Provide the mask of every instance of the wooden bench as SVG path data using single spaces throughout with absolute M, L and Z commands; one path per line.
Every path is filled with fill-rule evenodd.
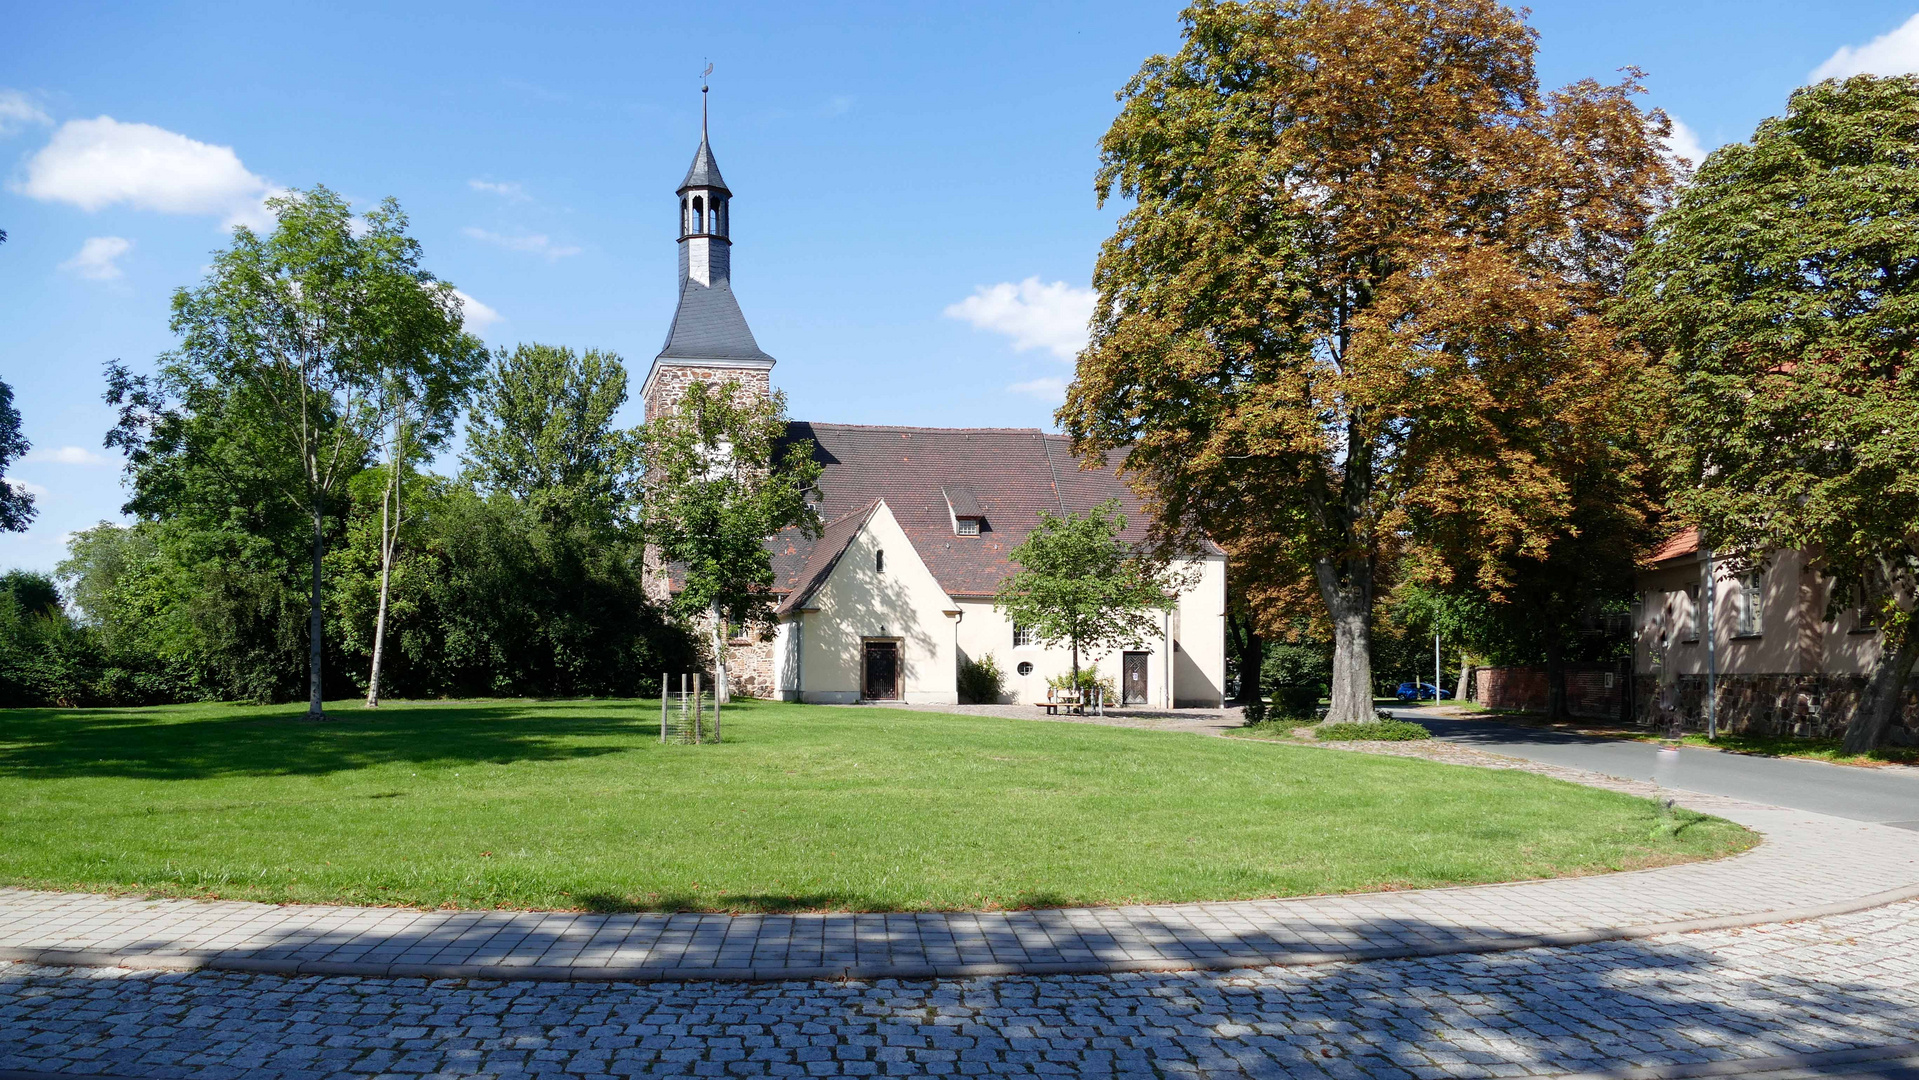
M 1047 700 L 1033 703 L 1039 708 L 1046 710 L 1048 715 L 1058 715 L 1058 709 L 1065 708 L 1070 713 L 1076 712 L 1084 716 L 1088 703 L 1085 692 L 1077 690 L 1049 688 Z M 1104 695 L 1102 690 L 1094 690 L 1091 703 L 1097 715 L 1103 716 Z

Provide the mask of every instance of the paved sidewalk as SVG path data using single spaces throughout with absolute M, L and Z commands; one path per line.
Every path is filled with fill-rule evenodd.
M 606 1080 L 636 1076 L 792 1076 L 1363 1077 L 1430 1080 L 1599 1073 L 1652 1065 L 1659 1076 L 1748 1076 L 1786 1061 L 1852 1061 L 1847 1076 L 1919 1051 L 1919 901 L 1824 920 L 1553 949 L 1366 963 L 1236 970 L 922 981 L 651 984 L 393 980 L 0 965 L 0 1068 L 176 1080 L 330 1080 L 337 1077 L 470 1078 L 474 1080 Z M 1829 1075 L 1795 1068 L 1777 1078 Z
M 1658 933 L 1829 914 L 1919 896 L 1919 833 L 1709 796 L 1680 795 L 1681 804 L 1736 820 L 1766 835 L 1760 848 L 1730 859 L 1636 872 L 1475 887 L 1295 899 L 993 913 L 758 915 L 603 915 L 527 912 L 460 912 L 112 898 L 94 895 L 0 890 L 0 960 L 340 975 L 557 979 L 755 979 L 909 977 L 1206 969 L 1484 951 L 1640 937 Z M 1651 794 L 1650 786 L 1430 744 L 1388 744 L 1376 750 L 1539 771 L 1621 790 Z

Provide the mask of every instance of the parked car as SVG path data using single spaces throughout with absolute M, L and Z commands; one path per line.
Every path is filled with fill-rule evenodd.
M 1401 700 L 1406 701 L 1436 699 L 1450 699 L 1452 695 L 1451 691 L 1426 683 L 1403 682 L 1399 686 L 1395 695 Z

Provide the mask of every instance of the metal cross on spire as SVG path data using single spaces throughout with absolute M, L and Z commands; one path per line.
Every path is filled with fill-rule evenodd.
M 709 91 L 708 80 L 714 69 L 714 65 L 709 61 L 705 65 L 702 75 L 702 138 L 704 142 L 707 135 L 707 95 Z

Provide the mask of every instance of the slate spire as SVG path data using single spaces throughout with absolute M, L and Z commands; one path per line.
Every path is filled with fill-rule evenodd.
M 702 137 L 688 171 L 676 192 L 679 204 L 679 302 L 663 348 L 655 360 L 643 392 L 649 402 L 664 369 L 744 369 L 766 372 L 775 360 L 759 348 L 733 294 L 730 281 L 730 189 L 724 184 L 707 134 L 706 87 L 702 88 Z M 708 372 L 706 378 L 724 373 Z

